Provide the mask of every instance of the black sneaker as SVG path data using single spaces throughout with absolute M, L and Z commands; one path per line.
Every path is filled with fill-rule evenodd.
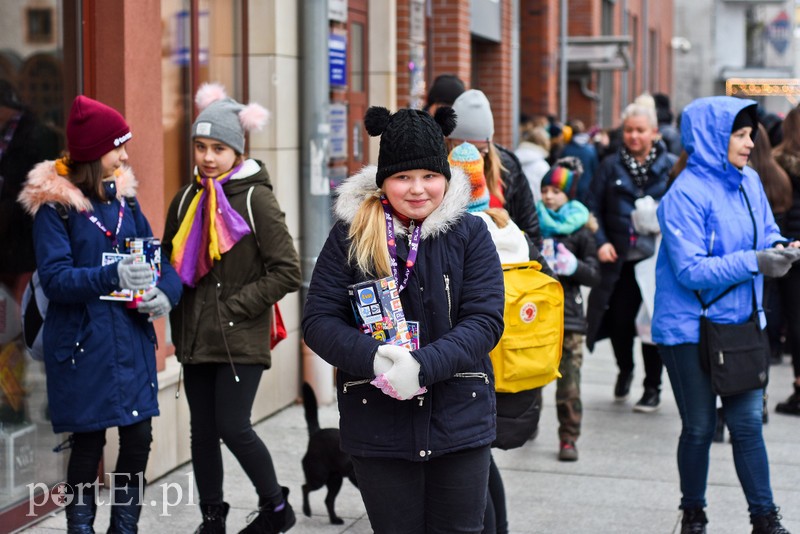
M 703 509 L 689 509 L 687 510 L 683 510 L 683 515 L 681 523 L 681 534 L 706 534 L 706 525 L 708 521 Z
M 618 376 L 616 384 L 614 390 L 614 396 L 616 401 L 620 402 L 624 401 L 628 398 L 633 377 L 632 373 L 626 375 L 621 373 Z
M 764 516 L 751 516 L 751 522 L 753 526 L 752 534 L 791 534 L 780 523 L 781 517 L 777 509 Z
M 660 406 L 660 394 L 659 390 L 652 388 L 645 388 L 643 395 L 639 401 L 634 406 L 632 410 L 636 412 L 649 413 L 656 411 Z
M 793 415 L 800 415 L 800 386 L 795 386 L 795 393 L 789 396 L 786 401 L 777 404 L 775 410 L 778 413 Z

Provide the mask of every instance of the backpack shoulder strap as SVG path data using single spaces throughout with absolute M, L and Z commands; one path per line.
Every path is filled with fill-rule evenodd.
M 178 208 L 177 213 L 177 219 L 180 224 L 182 219 L 181 214 L 183 206 L 188 194 L 195 188 L 190 184 L 184 191 L 183 195 L 181 197 Z
M 257 231 L 255 226 L 252 205 L 252 195 L 255 188 L 255 184 L 248 189 L 246 200 L 248 215 L 250 223 L 251 229 L 255 238 L 257 243 L 258 243 Z

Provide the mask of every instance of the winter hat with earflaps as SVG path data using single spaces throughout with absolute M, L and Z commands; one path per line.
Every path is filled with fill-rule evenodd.
M 451 176 L 447 150 L 443 138 L 451 133 L 456 124 L 456 117 L 451 107 L 440 107 L 432 117 L 424 111 L 412 109 L 401 109 L 393 114 L 386 108 L 374 106 L 368 109 L 364 117 L 364 125 L 369 135 L 374 137 L 381 136 L 376 177 L 376 185 L 380 188 L 386 178 L 399 172 L 417 169 L 424 169 L 442 174 L 449 180 Z
M 228 97 L 223 86 L 218 83 L 205 83 L 198 90 L 195 101 L 201 111 L 192 126 L 192 138 L 201 137 L 217 140 L 229 146 L 238 154 L 244 153 L 246 131 L 260 131 L 269 119 L 269 112 L 263 107 L 256 103 L 244 105 Z

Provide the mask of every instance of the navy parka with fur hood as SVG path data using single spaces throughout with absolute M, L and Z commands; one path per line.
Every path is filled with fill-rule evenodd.
M 317 260 L 310 286 L 302 324 L 305 341 L 311 349 L 337 368 L 337 388 L 342 448 L 353 455 L 423 461 L 442 454 L 491 444 L 495 437 L 495 398 L 492 366 L 488 353 L 497 343 L 503 331 L 504 289 L 502 271 L 495 247 L 484 221 L 465 213 L 471 190 L 466 176 L 458 169 L 451 167 L 452 176 L 443 201 L 424 221 L 417 259 L 407 287 L 400 294 L 406 319 L 420 322 L 420 349 L 411 353 L 420 363 L 420 382 L 428 391 L 412 400 L 402 401 L 391 398 L 372 385 L 374 356 L 381 343 L 357 329 L 347 292 L 347 286 L 375 277 L 365 275 L 348 262 L 349 227 L 362 201 L 377 192 L 374 165 L 351 177 L 339 187 L 335 208 L 337 220 Z M 404 265 L 408 252 L 408 230 L 395 218 L 399 264 Z
M 19 200 L 34 217 L 34 243 L 39 276 L 49 303 L 43 331 L 43 339 L 49 409 L 54 432 L 89 432 L 117 426 L 127 426 L 158 415 L 156 357 L 156 335 L 147 315 L 126 307 L 126 303 L 99 299 L 120 287 L 116 264 L 101 266 L 102 253 L 114 251 L 112 241 L 87 217 L 79 213 L 84 210 L 96 216 L 111 232 L 115 231 L 121 208 L 124 216 L 117 237 L 122 252 L 127 237 L 151 237 L 152 231 L 138 203 L 131 210 L 125 197 L 135 197 L 137 183 L 130 169 L 123 167 L 115 181 L 106 182 L 106 193 L 112 200 L 104 202 L 87 198 L 65 177 L 57 174 L 55 162 L 48 161 L 39 164 L 31 171 Z M 158 286 L 175 306 L 182 295 L 180 280 L 168 261 L 162 261 Z M 67 220 L 63 219 L 56 209 L 55 203 L 67 207 Z

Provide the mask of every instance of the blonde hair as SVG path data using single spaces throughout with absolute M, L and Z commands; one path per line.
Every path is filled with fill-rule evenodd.
M 491 207 L 484 210 L 485 213 L 490 216 L 490 217 L 497 227 L 501 229 L 506 227 L 510 221 L 510 216 L 507 211 L 503 208 L 491 208 Z
M 365 199 L 360 205 L 350 226 L 348 237 L 351 241 L 348 253 L 349 264 L 355 264 L 365 275 L 383 277 L 392 275 L 387 245 L 387 236 L 383 208 L 380 201 L 381 190 L 376 190 L 375 194 Z

